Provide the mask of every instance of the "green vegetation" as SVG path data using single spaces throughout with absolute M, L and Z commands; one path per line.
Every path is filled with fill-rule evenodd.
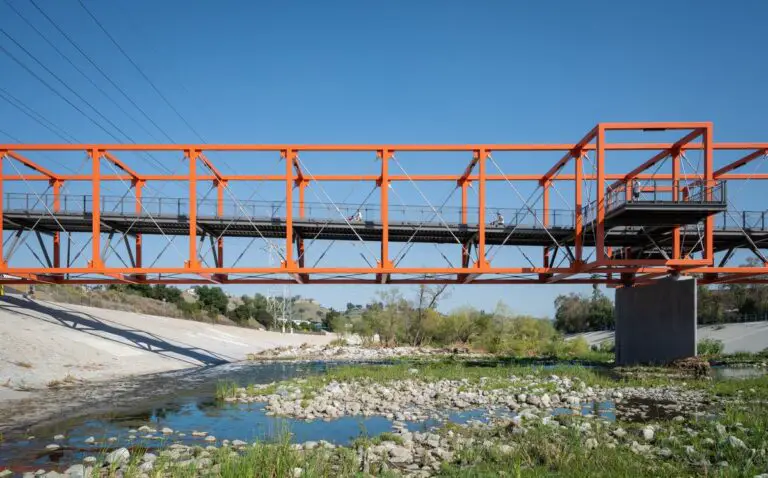
M 768 410 L 764 405 L 755 408 L 729 407 L 718 421 L 730 433 L 736 432 L 744 443 L 744 447 L 730 445 L 727 439 L 716 432 L 714 422 L 707 420 L 690 422 L 683 424 L 667 421 L 658 424 L 654 445 L 668 449 L 673 458 L 665 458 L 651 454 L 635 453 L 627 446 L 608 447 L 603 444 L 609 428 L 597 424 L 595 447 L 588 447 L 582 433 L 574 426 L 563 431 L 556 427 L 534 427 L 523 436 L 512 433 L 512 429 L 500 428 L 473 434 L 476 443 L 483 443 L 486 438 L 496 441 L 496 446 L 475 445 L 461 451 L 453 462 L 443 466 L 439 476 L 464 477 L 496 477 L 502 469 L 517 477 L 598 477 L 711 476 L 730 477 L 755 476 L 765 471 L 768 459 L 764 454 L 754 453 L 752 449 L 762 449 L 768 438 Z M 740 424 L 750 424 L 749 433 L 740 433 Z M 633 429 L 638 426 L 622 423 L 623 428 Z M 717 465 L 727 461 L 727 467 Z
M 351 309 L 361 311 L 358 318 L 352 321 L 351 330 L 365 338 L 378 336 L 381 344 L 385 346 L 407 345 L 469 348 L 502 356 L 509 355 L 528 357 L 544 357 L 570 359 L 581 357 L 603 361 L 608 358 L 606 353 L 592 353 L 584 339 L 565 340 L 555 328 L 553 322 L 547 319 L 516 315 L 503 302 L 498 304 L 492 313 L 464 306 L 445 315 L 435 310 L 446 289 L 442 286 L 432 287 L 422 285 L 418 289 L 413 300 L 408 300 L 396 289 L 388 289 L 380 293 L 377 300 L 360 309 L 353 305 Z M 595 297 L 601 294 L 595 291 Z
M 555 301 L 555 327 L 565 333 L 573 333 L 612 329 L 614 325 L 614 315 L 613 304 L 600 290 L 595 283 L 591 296 L 587 297 L 573 293 L 558 296 Z
M 699 355 L 717 355 L 722 354 L 724 349 L 724 345 L 722 341 L 713 339 L 703 339 L 698 342 L 697 347 L 697 351 Z
M 219 381 L 216 386 L 215 395 L 217 399 L 222 399 L 235 397 L 237 394 L 238 385 L 233 381 Z M 250 387 L 251 391 L 253 388 L 253 384 Z

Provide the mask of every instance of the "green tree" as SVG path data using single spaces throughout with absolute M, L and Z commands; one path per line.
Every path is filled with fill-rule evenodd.
M 212 314 L 222 314 L 226 315 L 228 306 L 228 298 L 221 288 L 217 287 L 201 286 L 196 289 L 196 292 L 198 300 L 202 309 Z

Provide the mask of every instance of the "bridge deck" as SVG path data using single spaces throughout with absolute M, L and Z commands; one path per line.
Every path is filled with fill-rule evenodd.
M 406 242 L 448 244 L 475 242 L 479 231 L 476 224 L 443 223 L 435 222 L 429 223 L 394 221 L 389 223 L 389 241 L 394 242 Z M 545 229 L 531 218 L 529 224 L 509 224 L 502 227 L 486 225 L 486 243 L 490 245 L 551 246 L 554 240 L 563 245 L 573 245 L 574 226 L 551 226 Z M 200 232 L 216 237 L 250 237 L 285 238 L 285 222 L 284 218 L 198 216 L 197 221 Z M 359 237 L 366 241 L 381 241 L 382 225 L 376 221 L 349 222 L 342 220 L 294 218 L 293 225 L 295 233 L 306 239 L 357 241 Z M 188 217 L 175 215 L 150 216 L 146 215 L 103 213 L 102 218 L 102 231 L 135 234 L 187 235 L 189 231 Z M 5 211 L 3 216 L 4 230 L 32 229 L 47 233 L 62 231 L 89 233 L 92 225 L 90 213 L 59 213 L 52 215 L 35 211 Z M 661 246 L 671 242 L 671 228 L 667 226 L 622 225 L 623 220 L 617 221 L 609 217 L 606 222 L 606 245 L 614 247 L 643 247 L 649 244 L 649 236 Z M 721 220 L 716 223 L 715 246 L 717 250 L 749 246 L 745 232 L 757 243 L 768 240 L 768 228 L 761 223 L 754 227 L 730 224 Z M 682 243 L 691 247 L 700 239 L 696 224 L 683 226 Z M 590 234 L 591 226 L 587 224 L 584 246 L 594 245 L 594 234 Z

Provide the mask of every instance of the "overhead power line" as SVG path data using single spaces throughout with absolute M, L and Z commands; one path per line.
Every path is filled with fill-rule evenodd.
M 74 136 L 62 128 L 59 127 L 47 119 L 42 115 L 1 87 L 0 88 L 0 97 L 8 103 L 39 124 L 52 133 L 66 142 L 71 143 L 75 141 Z
M 34 0 L 29 1 L 38 11 L 88 62 L 135 108 L 141 113 L 143 117 L 162 133 L 165 138 L 170 142 L 174 142 L 168 133 L 151 118 L 142 107 L 137 104 L 114 80 L 102 70 L 100 66 L 52 19 Z
M 59 76 L 49 68 L 33 54 L 17 41 L 3 29 L 0 29 L 0 33 L 1 33 L 12 42 L 21 50 L 26 53 L 29 57 L 76 97 L 85 104 L 120 134 L 121 134 L 130 140 L 130 138 L 116 125 L 71 87 Z M 113 138 L 117 141 L 121 141 L 115 135 L 105 129 L 103 126 L 99 125 L 101 129 L 108 133 Z M 22 64 L 19 60 L 14 57 L 14 59 L 17 63 Z M 4 47 L 3 49 L 9 56 L 10 54 Z M 25 65 L 25 69 L 30 70 Z
M 108 135 L 117 141 L 120 141 L 102 125 L 85 112 L 68 98 L 62 94 L 39 75 L 28 67 L 19 59 L 4 47 L 0 44 L 0 49 L 9 57 L 20 66 L 39 81 L 56 95 L 76 110 L 83 116 Z
M 43 33 L 20 11 L 8 0 L 4 0 L 6 4 L 10 8 L 53 49 L 64 59 L 85 79 L 104 96 L 116 107 L 146 133 L 157 141 L 157 137 L 145 127 L 143 123 L 139 121 L 121 105 L 107 92 L 95 82 L 93 80 L 90 75 L 86 74 L 69 56 L 60 49 Z
M 79 0 L 79 4 L 96 24 L 99 28 L 109 39 L 123 55 L 133 66 L 167 105 L 181 120 L 195 135 L 199 137 L 202 142 L 206 142 L 204 138 L 174 106 L 145 73 L 141 68 L 121 46 L 113 36 L 102 25 L 94 15 L 85 5 L 81 0 Z

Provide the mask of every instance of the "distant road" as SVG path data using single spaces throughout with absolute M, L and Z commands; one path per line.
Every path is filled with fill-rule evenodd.
M 768 347 L 768 322 L 755 322 L 698 326 L 698 340 L 709 339 L 715 339 L 723 342 L 725 353 L 744 352 L 759 352 Z M 590 345 L 597 344 L 605 340 L 614 340 L 614 331 L 602 331 L 570 335 L 566 338 L 584 337 Z

